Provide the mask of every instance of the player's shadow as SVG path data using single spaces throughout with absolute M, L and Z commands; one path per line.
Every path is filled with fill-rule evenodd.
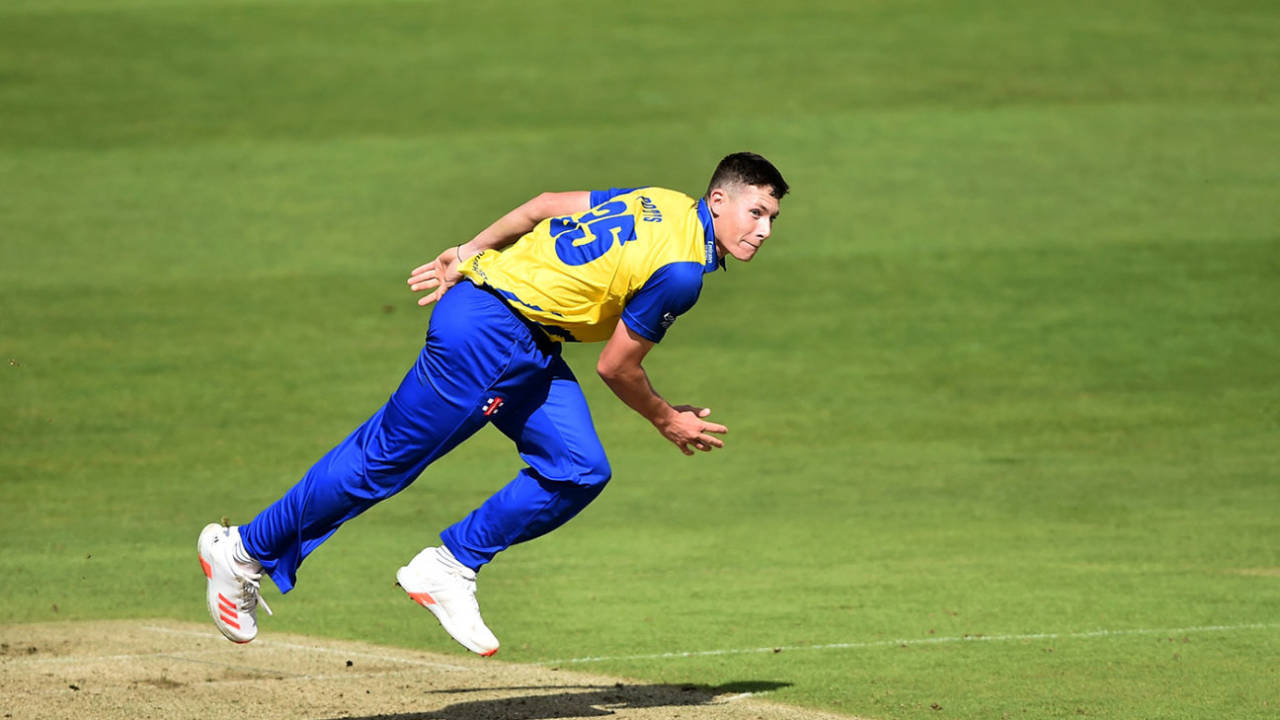
M 713 704 L 717 699 L 790 687 L 791 683 L 764 681 L 742 681 L 717 686 L 699 685 L 636 685 L 624 684 L 583 686 L 462 688 L 432 691 L 431 694 L 454 695 L 502 693 L 504 697 L 458 702 L 438 710 L 345 718 L 341 720 L 560 720 L 609 716 L 620 710 L 665 707 L 677 708 Z

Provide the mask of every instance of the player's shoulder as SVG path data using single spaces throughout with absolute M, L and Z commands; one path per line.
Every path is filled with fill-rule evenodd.
M 637 188 L 634 192 L 641 197 L 646 198 L 651 202 L 663 206 L 668 206 L 684 208 L 692 207 L 696 202 L 692 197 L 681 191 L 655 186 Z
M 622 201 L 629 206 L 634 205 L 642 207 L 655 205 L 667 209 L 689 209 L 697 203 L 692 197 L 680 191 L 658 186 L 638 186 L 636 187 L 620 187 L 590 191 L 590 203 L 593 208 L 609 201 Z
M 704 269 L 699 263 L 684 259 L 675 259 L 667 262 L 656 268 L 649 278 L 649 284 L 660 282 L 670 287 L 679 289 L 680 291 L 692 293 L 695 299 L 702 286 L 704 277 Z

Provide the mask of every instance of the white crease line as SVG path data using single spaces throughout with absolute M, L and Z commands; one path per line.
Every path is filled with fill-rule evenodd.
M 466 672 L 473 672 L 474 668 L 371 653 L 316 646 L 305 645 L 271 640 L 256 640 L 254 646 L 300 650 L 400 663 L 438 669 Z M 143 626 L 143 629 L 154 632 L 197 637 L 218 640 L 226 640 L 219 634 L 181 630 L 152 626 Z
M 1280 623 L 1251 623 L 1253 624 L 1204 626 L 1157 629 L 1099 630 L 1086 632 L 986 635 L 970 635 L 929 638 L 858 642 L 795 646 L 783 646 L 676 652 L 618 656 L 601 656 L 572 658 L 544 661 L 532 664 L 547 666 L 596 662 L 699 657 L 744 654 L 759 654 L 801 651 L 851 649 L 972 642 L 1018 641 L 1052 639 L 1083 639 L 1103 637 L 1141 635 L 1173 635 L 1191 633 L 1236 631 L 1280 628 Z

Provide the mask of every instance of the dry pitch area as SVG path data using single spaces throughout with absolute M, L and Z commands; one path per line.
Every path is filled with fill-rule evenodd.
M 169 621 L 111 621 L 0 626 L 0 715 L 4 718 L 144 719 L 293 718 L 363 718 L 371 720 L 519 720 L 614 717 L 622 719 L 678 718 L 716 720 L 762 719 L 831 720 L 842 717 L 772 704 L 750 696 L 750 692 L 771 689 L 746 683 L 722 687 L 653 685 L 545 667 L 512 664 L 460 655 L 438 655 L 364 644 L 268 633 L 246 646 L 232 645 L 207 626 Z

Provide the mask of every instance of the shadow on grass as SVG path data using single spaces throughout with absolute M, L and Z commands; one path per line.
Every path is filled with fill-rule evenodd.
M 462 688 L 434 691 L 430 694 L 461 695 L 480 693 L 505 695 L 499 698 L 458 702 L 438 710 L 344 718 L 340 720 L 548 720 L 605 717 L 622 710 L 667 707 L 675 708 L 709 705 L 718 697 L 765 692 L 789 687 L 791 683 L 764 681 L 742 681 L 715 686 L 701 685 L 630 685 L 626 684 L 579 686 Z

